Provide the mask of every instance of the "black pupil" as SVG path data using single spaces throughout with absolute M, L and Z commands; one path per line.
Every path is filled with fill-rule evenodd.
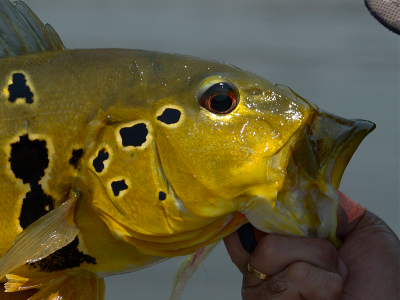
M 232 107 L 233 102 L 231 98 L 225 94 L 217 94 L 219 95 L 215 95 L 211 100 L 210 105 L 211 109 L 217 112 L 224 112 L 228 110 Z

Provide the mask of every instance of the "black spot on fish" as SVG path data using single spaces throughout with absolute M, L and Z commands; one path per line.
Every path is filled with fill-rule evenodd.
M 166 199 L 166 193 L 165 193 L 161 191 L 159 193 L 159 200 L 163 201 L 164 200 Z
M 114 195 L 117 196 L 119 195 L 120 191 L 127 189 L 128 187 L 125 182 L 125 180 L 120 180 L 122 181 L 115 181 L 111 183 L 111 185 Z
M 121 137 L 123 146 L 133 146 L 138 147 L 142 145 L 146 140 L 148 134 L 148 130 L 145 124 L 144 123 L 140 123 L 130 127 L 126 127 L 121 129 L 120 132 Z
M 77 236 L 71 243 L 56 251 L 50 255 L 43 259 L 33 263 L 28 264 L 34 268 L 38 268 L 42 271 L 46 272 L 50 272 L 61 271 L 66 269 L 70 269 L 75 267 L 79 267 L 81 264 L 85 262 L 89 264 L 97 264 L 96 260 L 94 257 L 87 255 L 82 252 L 78 250 L 79 240 Z
M 38 140 L 30 140 L 28 135 L 22 135 L 19 142 L 11 144 L 11 153 L 9 161 L 11 165 L 11 169 L 17 178 L 22 179 L 24 183 L 29 183 L 30 185 L 31 191 L 27 193 L 22 205 L 21 211 L 19 219 L 21 227 L 24 229 L 41 217 L 54 208 L 54 202 L 52 198 L 44 193 L 43 189 L 39 183 L 40 179 L 45 175 L 45 169 L 49 166 L 48 151 L 46 145 L 46 141 Z
M 83 149 L 79 149 L 77 150 L 73 150 L 71 160 L 70 158 L 69 162 L 72 166 L 73 164 L 75 168 L 78 168 L 79 162 L 83 155 Z
M 104 148 L 98 152 L 98 156 L 93 160 L 93 165 L 95 169 L 98 173 L 102 172 L 103 168 L 104 170 L 104 166 L 103 162 L 108 159 L 109 155 L 106 149 Z
M 48 151 L 46 147 L 46 141 L 38 140 L 29 140 L 28 135 L 20 136 L 20 141 L 15 143 L 11 144 L 11 155 L 9 160 L 11 164 L 11 168 L 16 177 L 22 179 L 24 183 L 34 183 L 39 181 L 44 175 L 44 171 L 48 166 L 49 162 L 48 157 Z
M 15 102 L 16 98 L 25 98 L 26 103 L 30 104 L 33 103 L 33 94 L 30 89 L 26 84 L 26 82 L 25 75 L 21 73 L 17 73 L 13 74 L 13 83 L 8 87 L 9 95 L 9 99 L 7 99 L 11 102 Z
M 168 125 L 177 123 L 180 119 L 181 115 L 181 113 L 179 110 L 170 108 L 168 108 L 163 111 L 162 115 L 157 117 L 158 120 Z
M 22 205 L 21 211 L 19 219 L 20 223 L 20 226 L 24 229 L 28 227 L 31 224 L 54 208 L 53 199 L 49 196 L 45 194 L 42 188 L 39 184 L 31 184 L 31 191 L 27 193 Z
M 48 151 L 45 140 L 30 140 L 28 135 L 23 135 L 18 142 L 11 144 L 11 151 L 9 161 L 11 165 L 11 169 L 16 177 L 22 179 L 24 183 L 29 183 L 31 190 L 27 193 L 22 205 L 21 213 L 19 218 L 20 226 L 24 229 L 50 211 L 54 209 L 54 200 L 49 196 L 45 194 L 39 182 L 44 175 L 45 171 L 49 164 Z M 77 249 L 79 241 L 76 237 L 75 240 L 66 246 L 47 257 L 29 265 L 33 268 L 39 268 L 44 271 L 49 272 L 57 271 L 80 266 L 82 262 L 96 264 L 96 259 L 88 255 L 84 254 Z M 73 150 L 73 156 L 69 163 L 76 164 L 83 153 L 83 149 Z

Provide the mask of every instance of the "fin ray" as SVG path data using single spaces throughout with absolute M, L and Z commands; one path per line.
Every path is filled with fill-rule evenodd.
M 42 51 L 63 50 L 65 48 L 54 29 L 49 29 L 47 25 L 45 26 L 31 9 L 23 2 L 19 1 L 14 5 L 9 2 L 9 0 L 0 0 L 0 36 L 2 47 L 0 47 L 0 58 L 42 52 Z
M 203 262 L 217 245 L 220 241 L 214 243 L 201 248 L 194 253 L 188 256 L 180 262 L 177 272 L 175 276 L 172 290 L 171 295 L 169 300 L 178 300 L 180 299 L 187 284 L 189 280 L 194 273 L 197 269 L 201 262 Z
M 53 47 L 49 41 L 49 39 L 46 34 L 47 32 L 44 25 L 29 7 L 22 1 L 15 4 L 15 9 L 19 14 L 28 28 L 29 28 L 31 33 L 35 36 L 37 40 L 42 43 L 38 43 L 40 50 L 44 50 Z
M 0 260 L 0 278 L 2 278 L 16 268 L 26 263 L 34 262 L 46 257 L 54 252 L 70 243 L 77 235 L 79 231 L 73 220 L 74 216 L 74 209 L 78 196 L 74 195 L 66 202 L 57 208 L 51 211 L 25 229 L 15 240 L 13 245 Z
M 74 300 L 100 300 L 104 299 L 104 280 L 98 278 L 96 274 L 86 271 L 78 271 L 80 272 L 68 273 L 39 277 L 27 278 L 16 275 L 7 275 L 8 281 L 5 285 L 6 289 L 6 292 L 12 292 L 38 288 L 40 290 L 27 300 L 57 300 L 61 299 L 65 300 L 69 299 Z

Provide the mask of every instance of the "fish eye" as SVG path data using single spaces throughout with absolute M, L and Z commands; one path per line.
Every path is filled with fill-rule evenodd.
M 237 93 L 234 87 L 230 83 L 224 82 L 219 82 L 209 87 L 202 95 L 200 99 L 200 104 L 209 111 L 216 114 L 225 114 L 229 113 L 237 106 L 238 102 L 238 98 Z

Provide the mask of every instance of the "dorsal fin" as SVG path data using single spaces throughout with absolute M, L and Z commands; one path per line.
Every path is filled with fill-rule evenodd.
M 17 56 L 45 51 L 61 50 L 65 49 L 64 45 L 55 30 L 48 24 L 44 25 L 36 15 L 24 2 L 20 1 L 16 2 L 15 5 L 11 4 L 8 0 L 0 0 L 0 58 L 4 57 Z

